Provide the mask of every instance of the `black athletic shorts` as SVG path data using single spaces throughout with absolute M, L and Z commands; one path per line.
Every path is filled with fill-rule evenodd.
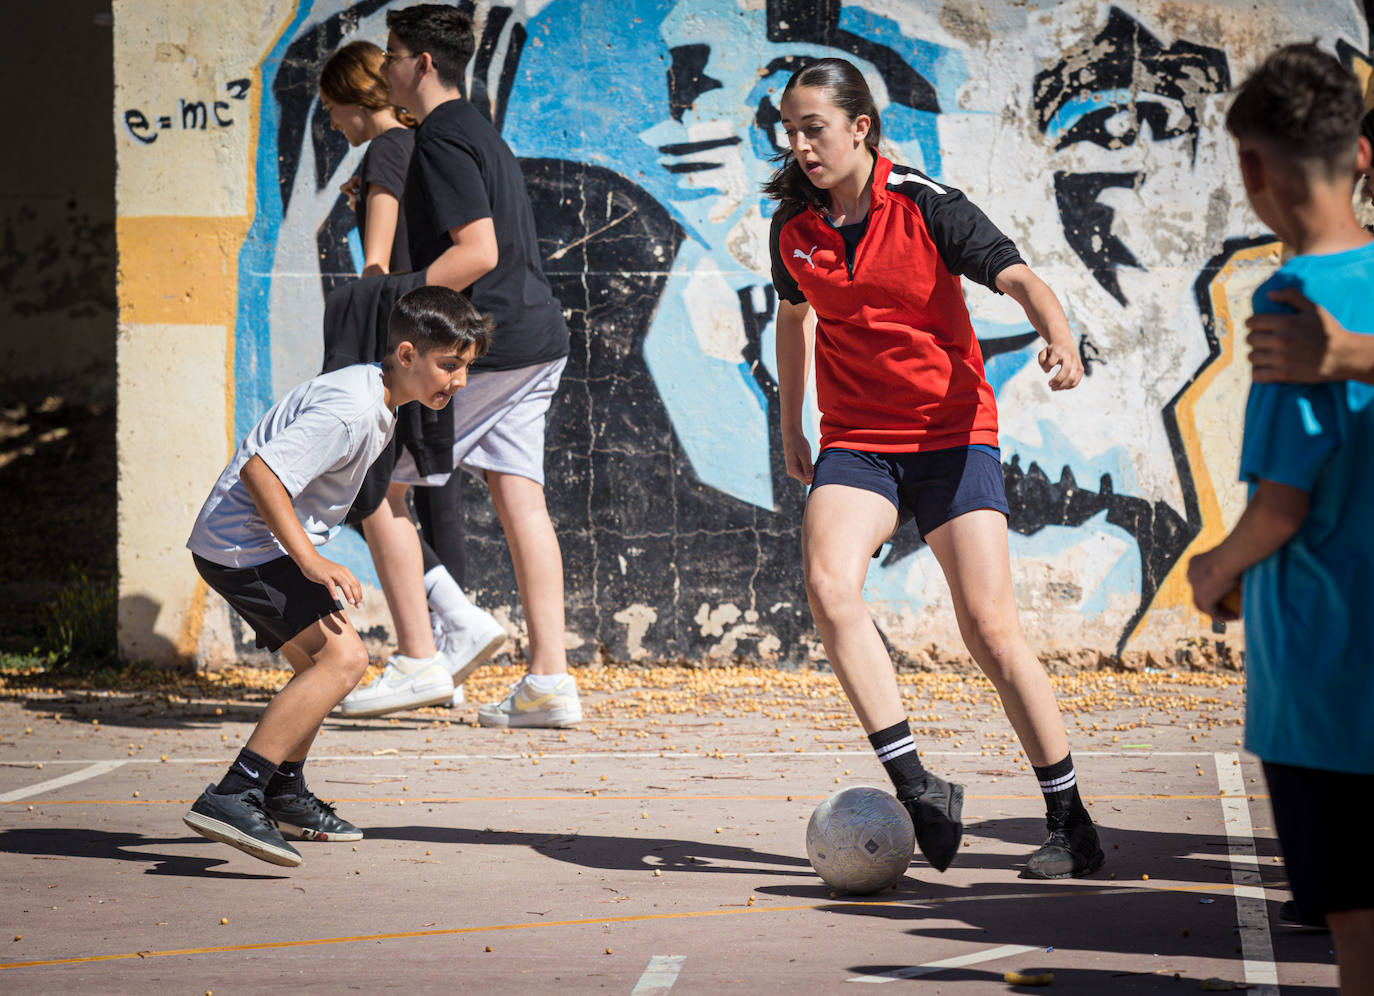
M 1263 762 L 1279 839 L 1294 899 L 1305 920 L 1313 921 L 1328 913 L 1360 909 L 1374 909 L 1374 860 L 1370 856 L 1366 841 L 1374 820 L 1374 774 L 1357 774 Z
M 193 553 L 194 563 L 202 578 L 255 630 L 257 646 L 273 652 L 322 618 L 343 610 L 343 606 L 326 587 L 306 578 L 292 559 L 284 556 L 255 567 L 235 568 L 215 564 Z
M 815 463 L 811 489 L 832 483 L 872 491 L 888 499 L 897 508 L 900 525 L 914 518 L 918 529 L 923 536 L 965 512 L 987 508 L 1009 514 L 999 450 L 992 446 L 972 445 L 939 450 L 889 453 L 832 448 L 823 449 Z

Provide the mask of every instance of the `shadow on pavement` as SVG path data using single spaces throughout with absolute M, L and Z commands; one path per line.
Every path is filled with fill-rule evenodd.
M 807 860 L 796 856 L 761 852 L 750 848 L 678 839 L 643 837 L 619 837 L 573 834 L 552 834 L 431 826 L 365 827 L 367 839 L 384 839 L 455 845 L 499 847 L 526 847 L 546 857 L 589 868 L 614 869 L 737 873 L 754 871 L 762 874 L 815 877 Z
M 181 837 L 146 837 L 140 834 L 82 829 L 37 828 L 0 830 L 0 853 L 87 858 L 152 863 L 152 867 L 145 869 L 145 874 L 225 880 L 270 880 L 287 877 L 279 874 L 250 874 L 215 870 L 228 862 L 226 858 L 206 858 L 144 851 L 139 848 L 198 843 L 219 849 L 225 846 L 192 834 Z

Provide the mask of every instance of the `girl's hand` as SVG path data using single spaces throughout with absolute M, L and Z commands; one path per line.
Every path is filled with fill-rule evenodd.
M 346 197 L 350 210 L 356 210 L 357 199 L 361 191 L 361 180 L 359 176 L 355 174 L 342 184 L 339 189 L 342 194 Z
M 310 580 L 325 586 L 334 597 L 343 599 L 356 608 L 362 605 L 362 593 L 360 584 L 350 570 L 317 554 L 298 565 L 305 576 Z
M 1076 345 L 1071 335 L 1062 339 L 1058 338 L 1042 349 L 1038 355 L 1038 360 L 1042 370 L 1049 374 L 1057 365 L 1060 369 L 1049 380 L 1049 386 L 1052 391 L 1072 389 L 1079 384 L 1083 375 L 1083 364 Z
M 789 476 L 807 485 L 811 484 L 813 477 L 813 464 L 809 441 L 802 431 L 783 432 L 783 443 L 786 469 Z
M 1344 329 L 1325 309 L 1314 304 L 1294 286 L 1267 293 L 1269 298 L 1292 309 L 1292 313 L 1259 313 L 1247 318 L 1249 354 L 1254 380 L 1261 383 L 1282 382 L 1311 383 L 1341 379 L 1361 379 L 1368 364 L 1360 363 L 1361 337 Z

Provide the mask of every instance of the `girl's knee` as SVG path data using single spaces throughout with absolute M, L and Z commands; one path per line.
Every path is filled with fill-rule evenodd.
M 994 680 L 1012 677 L 1018 668 L 1032 664 L 1039 666 L 1026 645 L 1021 629 L 1015 620 L 1005 620 L 997 618 L 974 618 L 965 627 L 965 641 L 976 660 L 987 675 Z
M 862 607 L 862 588 L 854 586 L 846 579 L 820 565 L 812 563 L 807 565 L 805 576 L 806 591 L 813 615 L 825 618 L 833 618 Z

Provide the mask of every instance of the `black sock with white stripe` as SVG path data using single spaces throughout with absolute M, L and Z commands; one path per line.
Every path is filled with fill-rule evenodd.
M 1060 761 L 1046 766 L 1033 766 L 1046 802 L 1047 816 L 1052 819 L 1081 814 L 1087 815 L 1078 791 L 1074 766 L 1070 754 Z
M 920 761 L 916 746 L 906 720 L 871 734 L 868 738 L 895 787 L 898 798 L 906 798 L 918 794 L 924 787 L 927 773 Z

